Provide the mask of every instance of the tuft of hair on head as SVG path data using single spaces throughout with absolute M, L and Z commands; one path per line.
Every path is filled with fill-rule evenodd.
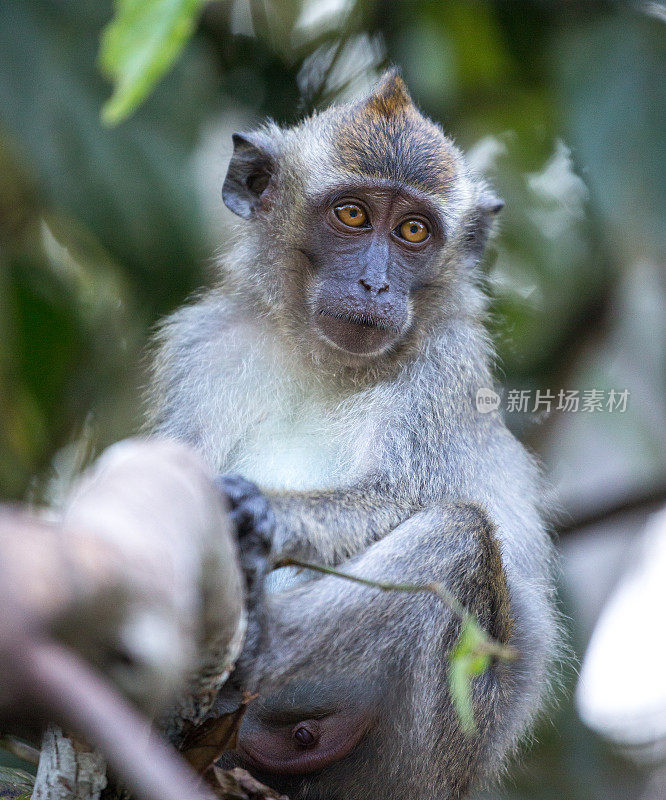
M 362 102 L 365 109 L 371 114 L 388 117 L 405 112 L 415 107 L 406 84 L 397 68 L 391 68 L 383 74 L 378 83 L 370 93 Z
M 334 152 L 335 164 L 348 175 L 359 175 L 396 181 L 437 195 L 450 192 L 456 169 L 455 155 L 440 128 L 418 111 L 398 70 L 394 68 L 385 73 L 374 88 L 341 116 L 337 127 Z

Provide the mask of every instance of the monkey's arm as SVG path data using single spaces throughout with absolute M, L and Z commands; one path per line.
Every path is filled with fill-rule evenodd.
M 396 797 L 425 798 L 458 796 L 483 764 L 499 759 L 526 720 L 503 719 L 511 694 L 522 689 L 520 677 L 530 665 L 526 662 L 513 676 L 514 665 L 496 664 L 474 684 L 477 731 L 470 738 L 462 732 L 448 693 L 447 658 L 459 630 L 459 621 L 439 599 L 426 593 L 385 592 L 327 576 L 268 599 L 267 637 L 246 678 L 260 693 L 262 700 L 250 708 L 239 739 L 242 761 L 277 788 L 299 797 Z M 512 640 L 513 618 L 499 546 L 485 514 L 474 505 L 454 505 L 445 508 L 420 511 L 343 568 L 353 574 L 377 580 L 426 583 L 440 580 L 472 611 L 490 634 L 504 643 Z M 295 736 L 300 724 L 306 728 L 306 739 Z M 353 789 L 364 786 L 362 795 Z
M 416 505 L 397 495 L 395 490 L 377 481 L 351 487 L 326 491 L 266 493 L 275 518 L 273 552 L 276 560 L 291 557 L 316 561 L 330 565 L 340 563 L 383 537 L 415 513 Z
M 356 554 L 394 529 L 416 511 L 418 505 L 397 494 L 389 485 L 378 480 L 346 488 L 327 491 L 295 492 L 268 492 L 264 495 L 254 484 L 237 475 L 225 475 L 218 477 L 218 484 L 236 510 L 235 515 L 245 527 L 254 527 L 262 531 L 270 529 L 274 563 L 290 557 L 330 565 L 337 564 Z

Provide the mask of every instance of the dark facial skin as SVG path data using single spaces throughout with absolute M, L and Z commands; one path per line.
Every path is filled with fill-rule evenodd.
M 369 358 L 380 355 L 401 341 L 409 330 L 411 322 L 410 299 L 421 283 L 427 281 L 443 241 L 443 226 L 436 212 L 426 200 L 404 187 L 367 184 L 344 187 L 317 202 L 313 210 L 313 234 L 303 251 L 313 265 L 315 276 L 309 292 L 309 307 L 313 325 L 328 345 L 347 354 Z

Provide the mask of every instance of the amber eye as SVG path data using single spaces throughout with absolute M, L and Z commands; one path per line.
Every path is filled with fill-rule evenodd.
M 426 240 L 429 235 L 429 230 L 425 223 L 416 219 L 410 219 L 403 222 L 399 227 L 399 233 L 400 237 L 411 243 L 420 243 Z
M 366 224 L 367 220 L 367 216 L 364 210 L 358 205 L 351 203 L 346 203 L 335 207 L 334 212 L 337 218 L 344 224 L 350 227 L 360 227 Z

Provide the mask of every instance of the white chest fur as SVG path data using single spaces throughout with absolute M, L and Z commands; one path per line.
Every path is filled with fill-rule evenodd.
M 229 451 L 224 466 L 225 471 L 237 472 L 267 490 L 280 491 L 301 491 L 332 488 L 352 481 L 369 467 L 374 431 L 375 405 L 368 392 L 336 398 L 327 395 L 320 385 L 297 373 L 278 358 L 268 358 L 270 347 L 261 351 L 249 364 L 246 360 L 244 373 L 246 384 L 241 402 L 247 403 L 244 429 L 239 439 Z
M 194 429 L 202 453 L 216 472 L 237 472 L 266 490 L 281 491 L 323 490 L 351 483 L 377 465 L 381 427 L 387 424 L 391 398 L 377 386 L 354 392 L 343 392 L 317 373 L 313 364 L 306 365 L 277 340 L 273 331 L 256 319 L 252 324 L 221 328 L 218 336 L 212 331 L 196 355 L 186 383 L 193 388 L 183 405 Z
M 230 468 L 268 490 L 291 491 L 330 488 L 341 483 L 344 477 L 355 471 L 358 454 L 353 451 L 349 430 L 344 429 L 344 422 L 333 412 L 328 412 L 305 398 L 283 398 L 283 405 L 276 404 L 261 412 L 257 421 L 248 431 L 243 441 L 232 457 Z

